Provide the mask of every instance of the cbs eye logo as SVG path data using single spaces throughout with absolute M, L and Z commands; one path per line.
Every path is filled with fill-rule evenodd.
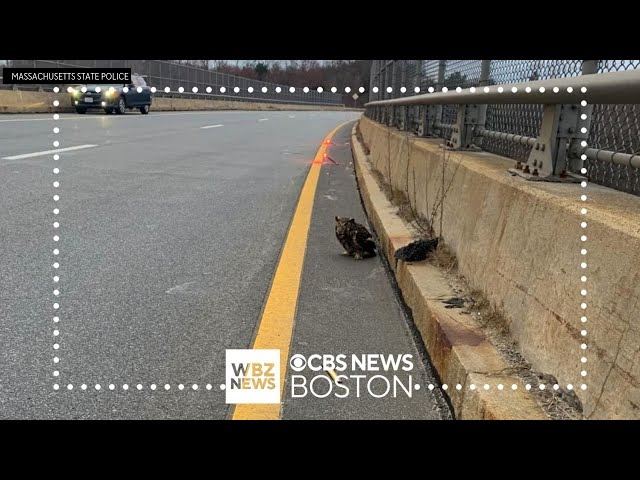
M 300 354 L 296 354 L 291 357 L 290 362 L 290 368 L 295 371 L 298 372 L 304 370 L 305 367 L 307 362 L 304 356 Z
M 240 349 L 227 349 L 225 364 L 226 376 L 225 387 L 227 404 L 275 404 L 280 403 L 280 350 Z

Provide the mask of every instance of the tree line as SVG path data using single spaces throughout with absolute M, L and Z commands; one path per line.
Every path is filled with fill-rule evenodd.
M 314 89 L 320 86 L 327 90 L 332 87 L 337 87 L 338 91 L 345 96 L 345 104 L 351 107 L 354 103 L 352 96 L 359 87 L 365 87 L 365 93 L 357 93 L 360 97 L 357 102 L 358 106 L 366 102 L 371 64 L 370 60 L 248 60 L 241 61 L 217 60 L 176 60 L 175 62 L 200 68 L 262 81 L 270 82 L 298 88 L 308 87 Z M 347 94 L 343 91 L 347 87 L 351 87 L 351 92 Z

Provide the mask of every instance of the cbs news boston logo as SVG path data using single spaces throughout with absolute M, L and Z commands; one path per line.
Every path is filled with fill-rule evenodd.
M 332 394 L 339 399 L 352 395 L 358 398 L 367 395 L 374 398 L 406 396 L 412 398 L 413 391 L 420 388 L 411 373 L 414 368 L 413 354 L 385 355 L 381 354 L 323 355 L 316 354 L 306 357 L 300 354 L 294 354 L 290 359 L 289 365 L 294 372 L 311 371 L 312 377 L 309 381 L 304 375 L 294 374 L 290 376 L 291 398 L 303 398 L 309 394 L 317 398 L 324 398 Z M 280 349 L 226 349 L 226 381 L 224 386 L 227 404 L 280 404 L 281 389 L 280 368 Z M 324 390 L 316 384 L 325 385 Z M 349 370 L 355 373 L 346 374 Z
M 226 349 L 226 377 L 225 388 L 227 404 L 275 404 L 280 403 L 280 350 L 240 349 Z

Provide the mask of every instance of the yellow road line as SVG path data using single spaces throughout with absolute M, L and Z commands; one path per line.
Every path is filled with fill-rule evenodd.
M 272 282 L 254 343 L 252 349 L 280 349 L 280 376 L 281 398 L 284 393 L 285 376 L 287 371 L 289 351 L 294 325 L 303 266 L 314 201 L 321 168 L 327 147 L 336 131 L 348 122 L 344 122 L 329 133 L 316 153 L 303 187 Z M 238 420 L 276 420 L 280 418 L 281 404 L 237 404 L 231 419 Z

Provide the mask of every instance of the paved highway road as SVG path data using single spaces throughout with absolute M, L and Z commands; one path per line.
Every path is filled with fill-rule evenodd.
M 148 117 L 133 113 L 122 116 L 64 114 L 55 123 L 49 115 L 0 115 L 0 224 L 2 288 L 0 292 L 0 418 L 230 418 L 231 410 L 219 385 L 224 382 L 224 357 L 226 348 L 250 348 L 310 163 L 326 135 L 337 125 L 358 118 L 354 112 L 153 112 Z M 322 166 L 309 233 L 303 273 L 290 353 L 408 353 L 420 356 L 380 258 L 357 262 L 343 256 L 333 233 L 334 215 L 350 215 L 364 222 L 350 160 L 350 123 L 338 130 L 328 153 L 337 162 Z M 293 399 L 286 394 L 281 418 L 450 418 L 450 413 L 438 390 L 420 389 L 410 398 Z M 435 381 L 428 366 L 418 361 L 412 374 L 423 387 Z M 62 149 L 57 161 L 46 151 Z

